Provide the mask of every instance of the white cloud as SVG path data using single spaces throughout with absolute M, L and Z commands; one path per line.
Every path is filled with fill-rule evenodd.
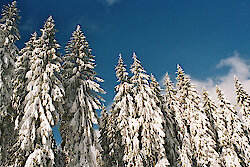
M 244 59 L 240 57 L 239 53 L 235 52 L 233 56 L 228 58 L 224 59 L 221 60 L 216 67 L 217 69 L 225 67 L 229 67 L 229 72 L 223 75 L 219 75 L 214 77 L 208 77 L 206 80 L 192 79 L 192 82 L 196 84 L 198 92 L 199 91 L 200 92 L 205 88 L 214 99 L 216 99 L 216 94 L 215 89 L 216 91 L 216 85 L 218 85 L 233 104 L 235 104 L 234 83 L 234 75 L 236 75 L 241 82 L 245 90 L 249 93 L 250 87 L 250 63 L 248 58 L 248 60 L 244 60 Z

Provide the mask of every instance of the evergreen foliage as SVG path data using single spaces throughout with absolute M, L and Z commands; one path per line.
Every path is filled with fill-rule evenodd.
M 100 127 L 99 130 L 100 134 L 99 141 L 102 148 L 101 154 L 102 156 L 102 160 L 100 166 L 107 167 L 111 165 L 111 158 L 110 154 L 111 150 L 110 148 L 111 140 L 108 136 L 110 124 L 110 117 L 104 105 L 101 112 L 100 125 L 99 123 Z
M 222 132 L 218 132 L 219 136 L 220 142 L 223 147 L 222 150 L 222 157 L 226 166 L 238 165 L 238 167 L 240 163 L 243 166 L 249 166 L 250 162 L 249 157 L 250 159 L 250 151 L 249 142 L 247 138 L 244 133 L 244 125 L 241 121 L 237 114 L 237 112 L 235 109 L 227 99 L 223 93 L 217 85 L 216 93 L 217 92 L 220 113 L 218 115 L 219 122 L 217 124 Z
M 132 76 L 130 80 L 133 85 L 132 91 L 134 100 L 134 110 L 130 111 L 128 119 L 130 135 L 128 140 L 130 140 L 131 144 L 124 146 L 129 148 L 128 154 L 125 160 L 127 162 L 127 166 L 154 166 L 159 161 L 164 161 L 160 163 L 166 165 L 170 165 L 166 157 L 166 154 L 164 146 L 164 139 L 165 135 L 162 124 L 163 124 L 163 114 L 159 106 L 157 106 L 156 102 L 157 97 L 156 94 L 150 86 L 149 83 L 149 77 L 146 73 L 137 57 L 134 52 L 133 57 L 134 61 L 131 67 Z
M 250 98 L 249 94 L 245 91 L 241 83 L 236 76 L 234 76 L 235 88 L 236 97 L 236 101 L 240 108 L 240 113 L 241 113 L 244 125 L 246 127 L 245 132 L 248 138 L 249 141 L 250 139 Z
M 218 130 L 218 126 L 216 122 L 217 118 L 219 114 L 219 112 L 217 106 L 216 107 L 215 103 L 209 95 L 207 91 L 205 90 L 203 90 L 203 110 L 205 113 L 211 126 L 209 128 L 212 132 L 214 141 L 216 142 L 215 147 L 216 152 L 219 154 L 221 153 L 221 146 L 219 141 Z
M 94 70 L 95 66 L 94 57 L 91 53 L 91 50 L 87 41 L 79 25 L 78 25 L 76 29 L 72 34 L 72 36 L 70 40 L 65 48 L 67 53 L 64 57 L 65 61 L 63 65 L 64 69 L 63 73 L 66 91 L 66 95 L 65 100 L 67 106 L 66 109 L 68 109 L 63 117 L 63 120 L 66 119 L 69 121 L 62 121 L 69 124 L 62 124 L 61 131 L 64 131 L 65 127 L 68 128 L 67 135 L 63 137 L 65 145 L 64 144 L 64 149 L 69 160 L 68 166 L 88 166 L 90 167 L 97 166 L 96 154 L 100 154 L 101 148 L 93 126 L 93 124 L 98 124 L 98 119 L 96 110 L 103 108 L 100 101 L 103 100 L 97 93 L 105 93 L 103 89 L 100 86 L 98 82 L 103 82 L 103 80 L 97 77 Z
M 183 131 L 184 129 L 183 137 L 184 141 L 182 147 L 182 153 L 184 153 L 183 158 L 182 164 L 187 164 L 184 162 L 192 163 L 192 166 L 218 166 L 218 160 L 217 162 L 219 156 L 215 149 L 216 142 L 213 140 L 213 136 L 212 131 L 208 128 L 211 126 L 205 114 L 201 109 L 200 103 L 200 99 L 194 86 L 184 72 L 182 68 L 178 65 L 177 68 L 177 86 L 178 94 L 180 102 L 180 113 L 183 122 L 180 130 Z
M 133 63 L 130 68 L 131 76 L 127 70 L 120 53 L 115 70 L 118 83 L 115 87 L 115 95 L 109 112 L 102 103 L 103 99 L 100 94 L 106 93 L 99 84 L 104 81 L 97 76 L 95 58 L 80 25 L 77 26 L 65 48 L 66 54 L 62 57 L 58 51 L 60 47 L 55 38 L 56 31 L 54 21 L 51 15 L 46 21 L 41 31 L 41 37 L 33 33 L 23 49 L 19 50 L 14 43 L 21 38 L 18 30 L 19 12 L 16 1 L 3 7 L 0 22 L 0 166 L 17 167 L 32 167 L 36 166 L 47 167 L 83 167 L 164 167 L 168 166 L 175 167 L 233 167 L 245 167 L 250 166 L 250 138 L 249 134 L 250 128 L 250 96 L 235 75 L 234 80 L 237 106 L 233 106 L 219 87 L 216 88 L 217 98 L 214 102 L 205 89 L 200 97 L 195 86 L 179 64 L 177 68 L 177 83 L 173 84 L 167 73 L 164 80 L 164 94 L 154 75 L 149 76 L 134 52 L 133 56 Z M 54 139 L 52 127 L 59 125 L 62 141 L 58 146 Z M 101 118 L 97 114 L 101 109 Z M 99 130 L 93 127 L 99 124 Z
M 163 112 L 165 120 L 165 124 L 164 128 L 166 133 L 165 142 L 165 148 L 167 155 L 168 158 L 171 165 L 172 166 L 178 167 L 182 165 L 180 158 L 180 146 L 181 142 L 180 135 L 180 129 L 177 118 L 177 114 L 179 113 L 179 107 L 178 100 L 176 94 L 177 92 L 167 72 L 164 79 L 165 93 L 163 103 Z
M 32 57 L 32 53 L 35 48 L 37 40 L 37 34 L 35 31 L 31 36 L 30 40 L 24 44 L 27 45 L 22 49 L 20 50 L 19 55 L 16 60 L 15 65 L 15 72 L 16 76 L 14 81 L 13 96 L 13 106 L 17 111 L 22 110 L 22 105 L 26 95 L 27 95 L 26 84 L 27 86 L 27 79 L 25 76 L 26 74 L 29 70 L 31 65 L 30 64 L 31 59 Z
M 1 14 L 2 18 L 0 20 L 0 165 L 5 164 L 6 158 L 8 158 L 7 154 L 10 150 L 13 142 L 15 142 L 16 136 L 14 129 L 14 121 L 15 114 L 12 108 L 11 104 L 13 89 L 13 84 L 12 82 L 15 76 L 14 72 L 15 64 L 14 62 L 18 54 L 18 49 L 14 43 L 20 38 L 18 28 L 18 22 L 20 18 L 19 14 L 19 10 L 17 9 L 17 5 L 16 0 L 10 4 L 4 6 Z
M 26 74 L 28 82 L 27 89 L 27 94 L 25 98 L 25 104 L 19 128 L 19 136 L 16 145 L 18 148 L 14 155 L 15 156 L 14 166 L 40 166 L 51 166 L 55 164 L 55 158 L 53 146 L 53 137 L 52 126 L 57 125 L 59 121 L 60 116 L 63 112 L 62 105 L 63 101 L 64 89 L 61 82 L 56 74 L 61 71 L 61 61 L 60 54 L 56 51 L 60 47 L 56 40 L 54 39 L 56 30 L 54 28 L 55 25 L 51 15 L 45 23 L 43 29 L 41 29 L 42 34 L 37 41 L 32 52 L 31 63 L 30 69 Z
M 112 166 L 124 166 L 124 159 L 128 150 L 125 146 L 126 141 L 129 132 L 127 131 L 128 127 L 128 115 L 130 110 L 133 110 L 133 99 L 131 95 L 131 90 L 132 86 L 129 82 L 128 78 L 128 74 L 126 70 L 126 65 L 125 65 L 121 55 L 120 53 L 118 63 L 115 69 L 116 71 L 117 82 L 119 83 L 115 88 L 116 94 L 114 98 L 114 102 L 111 109 L 110 122 L 110 128 L 108 133 L 108 137 L 110 140 L 109 145 L 111 162 Z

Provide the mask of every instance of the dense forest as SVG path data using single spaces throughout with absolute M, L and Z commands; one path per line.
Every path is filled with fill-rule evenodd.
M 176 81 L 172 82 L 167 73 L 162 88 L 153 75 L 147 74 L 136 54 L 132 55 L 133 61 L 129 71 L 120 54 L 115 69 L 117 80 L 115 88 L 115 95 L 111 109 L 107 110 L 104 104 L 104 100 L 101 96 L 106 93 L 100 85 L 104 80 L 97 76 L 95 58 L 80 25 L 77 25 L 65 48 L 65 54 L 61 55 L 58 51 L 61 46 L 55 39 L 56 32 L 54 19 L 49 16 L 39 34 L 35 32 L 31 35 L 30 40 L 25 43 L 25 47 L 20 49 L 15 44 L 20 38 L 18 26 L 20 18 L 20 12 L 17 7 L 16 1 L 3 6 L 0 23 L 0 166 L 19 167 L 31 167 L 35 166 L 48 167 L 112 167 L 163 167 L 167 166 L 176 167 L 245 167 L 250 166 L 250 97 L 236 76 L 231 79 L 235 82 L 236 105 L 232 104 L 223 93 L 223 88 L 216 88 L 217 99 L 212 99 L 204 88 L 202 95 L 197 94 L 196 87 L 180 65 L 177 64 Z M 62 142 L 59 146 L 55 143 L 52 127 L 59 124 Z M 93 127 L 94 123 L 100 125 L 98 130 Z M 101 110 L 101 118 L 96 114 Z

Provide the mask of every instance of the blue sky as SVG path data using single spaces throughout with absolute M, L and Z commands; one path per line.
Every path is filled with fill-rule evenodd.
M 250 73 L 250 0 L 211 0 L 207 1 L 203 0 L 99 0 L 21 0 L 17 1 L 21 11 L 20 32 L 22 37 L 17 46 L 21 49 L 34 31 L 38 32 L 49 15 L 52 15 L 55 21 L 58 32 L 55 36 L 62 47 L 61 53 L 64 53 L 63 49 L 70 37 L 77 24 L 80 24 L 89 42 L 95 56 L 97 65 L 96 71 L 105 81 L 101 86 L 106 90 L 107 94 L 103 96 L 107 102 L 107 106 L 111 104 L 114 93 L 114 88 L 116 81 L 114 68 L 117 63 L 119 53 L 122 53 L 124 59 L 129 68 L 132 61 L 132 53 L 136 52 L 145 69 L 149 74 L 153 73 L 160 82 L 167 71 L 174 82 L 176 68 L 176 64 L 181 64 L 185 71 L 200 87 L 205 85 L 213 90 L 215 84 L 224 85 L 224 87 L 232 86 L 232 74 L 237 74 L 245 85 L 249 85 Z M 1 0 L 0 5 L 7 4 L 11 0 Z M 247 88 L 249 93 L 250 87 Z

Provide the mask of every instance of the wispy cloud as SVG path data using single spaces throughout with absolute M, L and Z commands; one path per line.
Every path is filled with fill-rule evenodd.
M 105 5 L 111 6 L 121 1 L 122 0 L 97 0 L 100 2 L 104 4 Z
M 192 79 L 192 82 L 196 84 L 198 92 L 199 91 L 200 92 L 205 88 L 213 98 L 217 98 L 216 93 L 216 85 L 218 85 L 233 104 L 235 103 L 234 84 L 234 74 L 238 77 L 246 91 L 249 92 L 250 88 L 250 64 L 249 59 L 245 60 L 241 58 L 239 53 L 235 52 L 233 56 L 225 59 L 223 59 L 217 64 L 216 68 L 218 69 L 226 67 L 229 67 L 229 72 L 223 75 L 219 75 L 214 77 L 208 77 L 207 79 L 203 80 L 196 79 Z
M 30 19 L 25 20 L 21 27 L 20 26 L 21 30 L 25 31 L 29 31 L 30 33 L 34 33 L 31 31 L 34 31 L 35 24 L 33 19 L 32 18 L 28 18 Z
M 120 1 L 121 0 L 105 0 L 106 3 L 110 6 Z

